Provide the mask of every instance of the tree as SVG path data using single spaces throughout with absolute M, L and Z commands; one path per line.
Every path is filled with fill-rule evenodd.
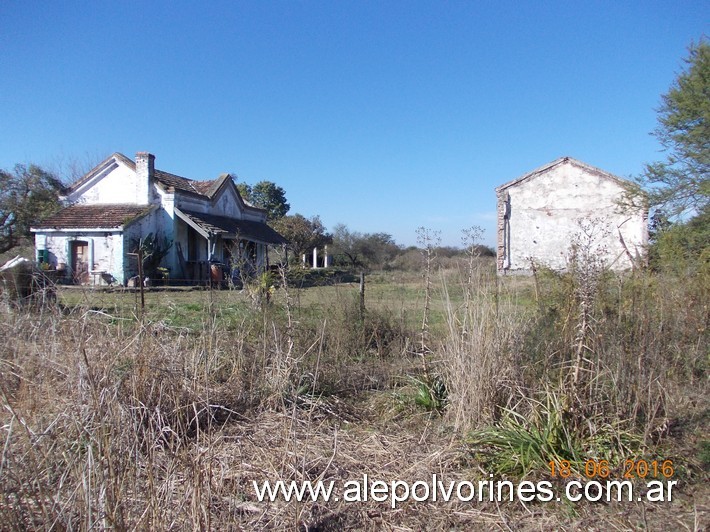
M 670 271 L 683 275 L 688 275 L 699 270 L 710 272 L 710 209 L 706 209 L 686 222 L 678 222 L 658 229 L 653 236 L 653 241 L 649 251 L 649 261 L 653 268 Z
M 345 224 L 339 224 L 334 227 L 333 238 L 333 244 L 336 252 L 346 257 L 351 267 L 364 266 L 370 268 L 382 267 L 396 256 L 401 250 L 394 240 L 392 236 L 386 233 L 362 233 L 349 230 Z
M 390 234 L 382 232 L 376 233 L 367 233 L 363 235 L 363 240 L 361 246 L 363 256 L 364 256 L 366 265 L 370 268 L 382 268 L 396 256 L 401 250 Z
M 334 227 L 333 234 L 333 241 L 334 251 L 345 256 L 349 262 L 351 267 L 355 268 L 359 265 L 361 265 L 359 243 L 362 237 L 360 233 L 352 231 L 344 224 L 340 223 Z
M 21 238 L 27 238 L 31 236 L 30 227 L 35 223 L 59 210 L 61 206 L 59 196 L 64 188 L 60 180 L 53 174 L 35 165 L 24 166 L 18 163 L 11 172 L 0 170 L 0 252 L 4 252 L 15 246 Z
M 236 183 L 237 188 L 244 199 L 253 205 L 267 210 L 267 220 L 276 220 L 286 215 L 290 208 L 290 204 L 286 201 L 285 190 L 281 187 L 272 182 L 263 180 L 252 186 L 245 183 Z
M 707 210 L 710 193 L 710 182 L 707 177 L 710 166 L 710 44 L 703 39 L 698 45 L 691 44 L 688 57 L 684 61 L 688 65 L 686 70 L 680 73 L 668 92 L 662 98 L 658 119 L 659 124 L 653 134 L 668 153 L 666 160 L 647 165 L 644 173 L 638 181 L 647 189 L 650 205 L 660 212 L 661 216 L 680 217 L 687 214 L 696 215 Z
M 319 217 L 315 216 L 309 219 L 300 214 L 287 215 L 273 221 L 272 225 L 274 229 L 287 239 L 289 243 L 288 247 L 292 250 L 296 258 L 300 258 L 302 254 L 310 252 L 315 247 L 322 247 L 332 242 L 332 235 L 328 234 Z

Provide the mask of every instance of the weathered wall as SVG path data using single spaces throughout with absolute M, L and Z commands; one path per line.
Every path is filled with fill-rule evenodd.
M 154 186 L 155 197 L 159 200 L 161 207 L 154 213 L 155 219 L 155 227 L 159 229 L 160 233 L 172 242 L 172 246 L 167 255 L 163 261 L 163 265 L 169 269 L 170 277 L 175 277 L 179 269 L 179 265 L 176 247 L 177 238 L 176 231 L 177 222 L 174 211 L 175 201 L 175 194 L 172 192 L 166 192 L 158 187 Z
M 138 274 L 138 266 L 137 257 L 129 254 L 136 251 L 139 240 L 152 233 L 157 236 L 162 247 L 164 237 L 167 237 L 169 242 L 173 240 L 172 224 L 166 226 L 161 223 L 165 213 L 161 208 L 153 211 L 149 214 L 133 222 L 124 229 L 123 242 L 124 279 L 128 279 Z
M 225 188 L 214 201 L 214 207 L 211 213 L 233 218 L 241 219 L 245 216 L 240 209 L 239 201 L 230 186 Z
M 46 249 L 49 253 L 49 264 L 54 269 L 64 269 L 69 277 L 72 275 L 71 267 L 72 261 L 70 254 L 70 242 L 75 241 L 83 241 L 87 242 L 91 259 L 89 266 L 90 273 L 98 272 L 90 277 L 92 282 L 104 283 L 111 279 L 118 283 L 123 283 L 124 277 L 122 258 L 123 254 L 123 239 L 120 232 L 81 233 L 68 231 L 66 232 L 54 232 L 35 235 L 35 245 L 37 250 Z
M 604 256 L 604 260 L 612 269 L 619 270 L 632 268 L 632 261 L 628 254 L 634 257 L 644 256 L 647 230 L 646 219 L 642 210 L 626 211 L 618 204 L 624 193 L 624 188 L 620 183 L 601 174 L 568 163 L 556 166 L 545 172 L 510 186 L 499 193 L 499 253 L 503 251 L 505 255 L 499 257 L 499 267 L 511 272 L 531 270 L 531 260 L 557 270 L 564 270 L 569 263 L 570 246 L 576 234 L 580 233 L 580 219 L 592 220 L 596 226 L 595 244 Z M 505 206 L 506 194 L 509 195 L 509 205 Z M 621 236 L 629 253 L 623 247 Z

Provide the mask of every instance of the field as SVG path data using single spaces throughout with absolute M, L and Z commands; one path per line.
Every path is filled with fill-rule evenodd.
M 0 327 L 0 384 L 3 402 L 0 522 L 3 529 L 278 530 L 377 530 L 703 529 L 708 526 L 710 447 L 708 377 L 708 276 L 676 277 L 644 272 L 622 277 L 591 271 L 497 279 L 490 261 L 432 272 L 430 289 L 419 273 L 379 272 L 367 275 L 363 310 L 354 277 L 311 279 L 307 286 L 297 278 L 259 282 L 242 290 L 150 289 L 142 309 L 138 292 L 59 288 L 55 305 L 47 307 L 3 305 Z M 547 481 L 558 494 L 571 481 L 602 480 L 600 465 L 608 464 L 612 479 L 623 479 L 629 459 L 634 466 L 634 501 L 504 500 L 445 500 L 414 496 L 405 501 L 347 501 L 343 489 L 351 481 L 420 483 L 418 495 L 434 474 L 444 485 L 508 480 L 512 483 Z M 334 482 L 340 500 L 258 500 L 255 485 L 282 480 Z M 677 481 L 671 501 L 653 502 L 645 498 L 649 480 Z M 657 468 L 649 473 L 637 468 L 642 462 Z

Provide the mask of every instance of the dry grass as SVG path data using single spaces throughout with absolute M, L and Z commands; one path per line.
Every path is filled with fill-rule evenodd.
M 457 304 L 449 299 L 447 320 L 448 330 L 441 343 L 441 364 L 447 385 L 450 406 L 448 412 L 457 430 L 465 432 L 495 421 L 499 416 L 501 408 L 507 406 L 510 398 L 516 395 L 520 383 L 518 346 L 523 344 L 521 336 L 526 330 L 525 311 L 513 303 L 508 294 L 501 293 L 490 268 L 478 266 L 466 283 L 463 301 Z M 444 279 L 443 287 L 449 286 Z
M 694 456 L 672 456 L 685 464 L 679 495 L 672 504 L 567 505 L 563 503 L 407 502 L 393 509 L 386 503 L 257 501 L 251 481 L 332 480 L 338 485 L 367 476 L 379 480 L 428 481 L 433 474 L 446 481 L 487 479 L 487 470 L 467 441 L 467 430 L 494 423 L 512 395 L 530 389 L 536 373 L 524 356 L 530 322 L 514 301 L 483 269 L 473 292 L 453 287 L 454 274 L 446 280 L 452 296 L 439 304 L 448 309 L 447 332 L 438 336 L 426 365 L 446 378 L 449 405 L 442 416 L 416 407 L 410 376 L 422 377 L 422 359 L 410 352 L 419 335 L 398 309 L 411 304 L 393 300 L 369 307 L 365 320 L 358 319 L 357 300 L 335 288 L 318 302 L 296 304 L 290 328 L 277 295 L 274 309 L 254 309 L 231 293 L 190 293 L 193 314 L 181 315 L 179 301 L 167 315 L 159 304 L 141 320 L 107 301 L 61 309 L 20 310 L 4 308 L 0 326 L 0 370 L 2 457 L 0 464 L 0 522 L 5 529 L 86 530 L 100 528 L 156 530 L 210 529 L 223 530 L 422 530 L 514 529 L 679 527 L 692 530 L 707 526 L 707 475 Z M 706 390 L 708 380 L 696 372 L 706 364 L 701 344 L 681 363 L 678 358 L 699 318 L 696 310 L 675 318 L 676 307 L 662 307 L 663 325 L 673 324 L 673 337 L 648 337 L 649 347 L 671 338 L 665 366 L 652 366 L 657 379 L 661 368 L 679 373 L 659 381 L 678 410 L 684 409 L 686 437 L 708 438 L 700 417 L 708 405 L 681 403 L 690 391 Z M 618 303 L 625 315 L 614 319 L 641 334 L 640 327 L 656 330 L 654 317 L 643 315 L 629 326 L 631 310 Z M 536 346 L 553 346 L 553 338 L 538 334 Z M 557 368 L 553 355 L 540 363 Z M 682 453 L 665 434 L 667 448 Z M 682 384 L 695 367 L 691 387 Z M 673 408 L 666 407 L 664 417 L 674 420 Z M 316 292 L 294 293 L 305 301 Z M 190 324 L 170 322 L 177 315 Z

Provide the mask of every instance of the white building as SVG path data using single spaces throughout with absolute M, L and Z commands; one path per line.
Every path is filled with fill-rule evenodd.
M 155 169 L 153 154 L 139 151 L 134 161 L 116 152 L 70 186 L 64 198 L 65 208 L 32 228 L 38 258 L 60 272 L 69 281 L 80 283 L 124 283 L 138 273 L 136 251 L 139 241 L 151 234 L 161 243 L 166 241 L 172 244 L 162 264 L 167 270 L 170 279 L 202 282 L 210 279 L 212 263 L 233 263 L 236 257 L 257 270 L 268 265 L 267 245 L 272 244 L 285 244 L 285 239 L 266 224 L 266 211 L 247 204 L 241 197 L 230 175 L 224 174 L 211 181 L 192 180 Z
M 555 270 L 565 270 L 569 265 L 571 244 L 580 238 L 581 225 L 596 224 L 593 245 L 607 266 L 616 271 L 629 269 L 645 257 L 648 235 L 647 210 L 644 205 L 628 205 L 629 182 L 602 170 L 565 156 L 496 188 L 498 208 L 498 223 L 497 268 L 499 273 L 529 273 L 534 265 L 546 266 Z

